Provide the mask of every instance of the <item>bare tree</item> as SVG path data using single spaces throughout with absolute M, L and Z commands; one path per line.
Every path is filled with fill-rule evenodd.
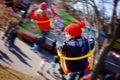
M 95 62 L 95 66 L 92 74 L 91 80 L 96 80 L 97 76 L 101 70 L 103 66 L 104 62 L 108 52 L 111 50 L 111 46 L 114 44 L 115 40 L 117 40 L 119 38 L 118 34 L 120 31 L 120 27 L 119 26 L 120 22 L 118 18 L 117 17 L 116 13 L 117 7 L 116 9 L 119 0 L 114 0 L 113 4 L 114 2 L 113 12 L 112 16 L 111 21 L 108 26 L 108 32 L 105 32 L 106 36 L 106 39 L 104 44 L 100 50 L 101 51 L 97 52 L 98 56 L 97 55 L 97 60 L 96 61 L 98 62 Z M 93 7 L 96 14 L 97 20 L 99 22 L 101 26 L 104 26 L 104 22 L 101 20 L 100 16 L 99 12 L 100 13 L 97 8 L 98 7 L 94 5 Z M 92 0 L 93 4 L 94 4 L 96 3 Z M 103 27 L 102 29 L 104 29 Z

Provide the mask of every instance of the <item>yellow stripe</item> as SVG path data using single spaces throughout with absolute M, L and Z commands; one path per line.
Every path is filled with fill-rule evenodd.
M 61 66 L 62 68 L 64 73 L 67 74 L 67 69 L 65 67 L 65 62 L 63 61 L 68 60 L 78 60 L 83 59 L 89 57 L 90 57 L 90 63 L 89 66 L 91 71 L 93 68 L 93 54 L 95 50 L 95 46 L 93 49 L 88 52 L 89 53 L 83 56 L 77 57 L 72 58 L 74 57 L 70 58 L 72 57 L 67 57 L 63 56 L 60 52 L 60 50 L 57 50 L 58 54 L 58 55 L 60 58 Z
M 60 58 L 61 66 L 62 68 L 64 73 L 67 74 L 67 69 L 65 67 L 65 62 L 63 61 L 68 60 L 78 60 L 83 59 L 89 57 L 90 57 L 90 63 L 89 66 L 91 71 L 93 68 L 93 54 L 95 50 L 95 46 L 93 49 L 88 52 L 89 53 L 83 56 L 77 57 L 72 58 L 74 57 L 70 58 L 72 57 L 67 57 L 63 56 L 60 52 L 60 50 L 57 50 L 58 54 L 58 55 Z
M 93 55 L 94 54 L 90 55 L 90 64 L 89 65 L 91 71 L 93 68 L 93 63 L 94 57 L 93 59 Z
M 64 73 L 67 74 L 67 73 L 64 63 L 65 65 L 64 60 L 65 59 L 60 58 L 61 67 L 62 67 Z
M 61 54 L 59 50 L 57 50 L 58 56 L 63 59 L 68 60 L 78 60 L 86 58 L 93 54 L 95 50 L 95 48 L 94 48 L 88 52 L 89 53 L 83 56 L 77 57 L 66 57 Z
M 37 29 L 39 29 L 40 31 L 40 29 L 37 23 L 37 20 L 35 20 L 35 22 Z
M 53 19 L 48 19 L 50 20 L 40 21 L 35 21 L 38 23 L 44 23 L 49 22 Z

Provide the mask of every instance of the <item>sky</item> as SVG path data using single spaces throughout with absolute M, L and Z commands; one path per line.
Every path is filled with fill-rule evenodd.
M 113 0 L 95 0 L 95 2 L 99 10 L 103 9 L 104 7 L 105 11 L 104 9 L 104 14 L 107 16 L 111 16 L 112 15 L 113 7 Z M 83 11 L 85 12 L 83 6 L 84 5 L 80 2 L 79 2 L 74 5 L 73 6 L 74 8 L 78 10 Z M 119 1 L 117 9 L 117 15 L 120 15 L 120 1 Z M 102 3 L 102 1 L 105 1 L 105 3 Z M 92 9 L 89 8 L 90 12 Z M 89 5 L 89 7 L 90 7 L 90 6 Z

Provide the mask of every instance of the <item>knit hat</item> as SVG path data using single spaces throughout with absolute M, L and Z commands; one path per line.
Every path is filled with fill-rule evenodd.
M 41 10 L 45 10 L 49 7 L 48 6 L 46 2 L 42 2 L 39 7 Z
M 71 35 L 72 36 L 76 37 L 80 37 L 82 32 L 81 28 L 76 24 L 73 23 L 65 27 L 64 31 Z
M 84 21 L 81 21 L 77 23 L 79 27 L 84 28 L 86 27 L 86 25 Z

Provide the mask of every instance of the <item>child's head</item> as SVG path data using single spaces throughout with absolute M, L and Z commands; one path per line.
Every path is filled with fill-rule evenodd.
M 39 7 L 41 10 L 45 10 L 49 7 L 48 6 L 46 2 L 42 2 Z
M 66 40 L 72 39 L 70 38 L 80 37 L 82 32 L 81 28 L 76 24 L 73 24 L 73 23 L 65 27 L 64 32 L 65 30 L 65 34 Z

